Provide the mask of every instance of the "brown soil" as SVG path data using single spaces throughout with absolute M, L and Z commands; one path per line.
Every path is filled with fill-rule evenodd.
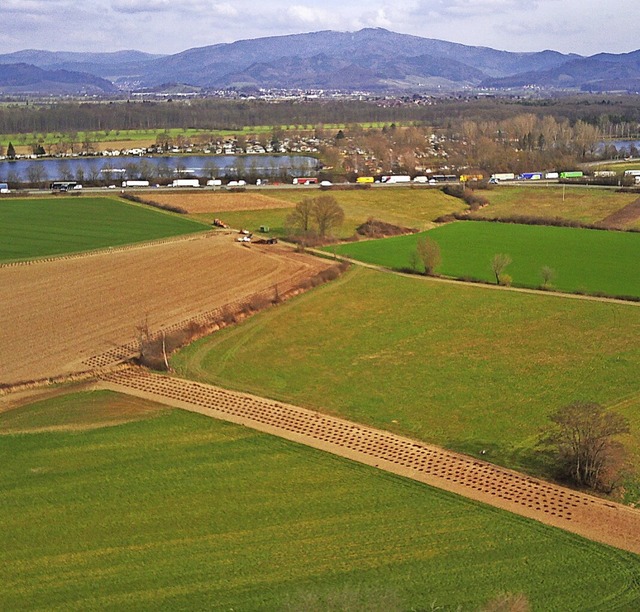
M 634 553 L 640 553 L 640 511 L 530 477 L 513 471 L 390 433 L 290 405 L 191 381 L 156 375 L 137 369 L 129 369 L 105 375 L 103 385 L 107 388 L 246 426 L 320 449 L 428 484 Z
M 42 379 L 90 369 L 109 362 L 92 363 L 90 358 L 136 340 L 136 327 L 146 321 L 152 331 L 185 321 L 278 284 L 279 289 L 328 267 L 329 263 L 297 253 L 280 245 L 246 247 L 234 242 L 234 235 L 208 235 L 196 239 L 150 245 L 124 250 L 116 250 L 67 259 L 63 258 L 17 266 L 0 267 L 0 319 L 3 325 L 3 337 L 0 346 L 0 385 Z
M 184 192 L 176 191 L 171 193 L 144 193 L 139 196 L 143 199 L 148 199 L 161 204 L 182 207 L 192 214 L 216 212 L 289 208 L 293 207 L 294 203 L 255 193 L 235 193 L 207 191 L 201 192 Z
M 598 226 L 609 229 L 624 229 L 636 221 L 640 219 L 640 199 L 638 199 L 633 202 L 613 213 L 609 215 L 601 221 L 597 223 Z

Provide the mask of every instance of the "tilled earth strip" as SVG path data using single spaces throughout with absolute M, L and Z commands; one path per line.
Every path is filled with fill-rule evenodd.
M 542 481 L 504 468 L 391 433 L 298 407 L 271 400 L 182 379 L 154 374 L 141 369 L 132 368 L 104 375 L 101 385 L 107 388 L 246 426 L 293 441 L 317 448 L 507 510 L 625 550 L 640 553 L 640 511 Z

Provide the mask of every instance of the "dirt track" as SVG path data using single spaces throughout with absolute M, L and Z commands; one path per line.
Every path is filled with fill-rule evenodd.
M 191 239 L 53 260 L 0 268 L 0 319 L 2 327 L 2 341 L 0 345 L 0 383 L 8 384 L 57 376 L 108 364 L 95 356 L 135 340 L 135 328 L 147 319 L 152 331 L 190 319 L 278 284 L 280 289 L 327 266 L 327 262 L 294 253 L 279 246 L 246 247 L 234 242 L 234 235 L 209 235 Z
M 187 380 L 155 375 L 139 369 L 130 369 L 105 375 L 101 386 L 106 388 L 243 425 L 326 451 L 422 482 L 616 547 L 640 554 L 640 511 L 564 488 L 477 460 L 390 433 L 282 403 Z

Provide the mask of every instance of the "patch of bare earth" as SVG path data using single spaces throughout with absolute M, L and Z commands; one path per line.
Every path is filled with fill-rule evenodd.
M 191 214 L 216 212 L 277 209 L 294 207 L 293 203 L 264 195 L 250 192 L 231 193 L 207 191 L 195 192 L 183 192 L 164 193 L 141 194 L 142 199 L 148 199 L 164 205 L 177 206 L 185 209 Z
M 640 198 L 613 213 L 597 223 L 598 226 L 608 229 L 624 229 L 636 221 L 640 220 Z
M 0 269 L 0 320 L 2 324 L 2 341 L 0 345 L 0 384 L 6 385 L 89 370 L 85 361 L 136 339 L 136 327 L 146 321 L 151 331 L 180 323 L 277 285 L 284 291 L 287 285 L 309 277 L 329 266 L 328 262 L 297 253 L 280 245 L 246 247 L 235 242 L 232 235 L 205 236 L 191 240 L 152 245 L 120 251 L 98 253 L 70 259 L 59 259 Z
M 187 380 L 152 374 L 143 370 L 132 368 L 104 375 L 103 384 L 107 388 L 250 427 L 416 480 L 625 550 L 640 554 L 640 511 L 549 483 L 497 466 L 404 437 L 295 406 Z

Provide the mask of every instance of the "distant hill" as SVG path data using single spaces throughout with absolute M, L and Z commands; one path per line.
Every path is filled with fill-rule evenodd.
M 81 94 L 108 94 L 117 92 L 117 88 L 108 80 L 89 74 L 64 70 L 47 70 L 25 63 L 17 63 L 15 64 L 0 64 L 0 93 L 7 94 L 43 94 L 47 95 L 56 94 L 60 95 Z
M 369 29 L 351 33 L 329 31 L 247 40 L 192 49 L 149 62 L 139 80 L 142 86 L 156 86 L 161 83 L 180 81 L 200 86 L 228 87 L 245 80 L 268 87 L 329 87 L 335 84 L 353 89 L 411 88 L 431 77 L 443 78 L 458 87 L 478 84 L 483 78 L 507 76 L 530 70 L 550 69 L 578 56 L 566 55 L 550 51 L 535 53 L 514 53 L 395 33 L 384 29 Z M 349 74 L 357 81 L 349 87 Z M 276 80 L 268 80 L 266 74 L 272 75 Z M 314 64 L 318 72 L 314 79 Z
M 640 50 L 632 53 L 618 55 L 608 54 L 600 54 L 590 57 L 571 60 L 549 70 L 533 71 L 504 78 L 484 80 L 480 85 L 502 89 L 527 86 L 535 86 L 553 89 L 578 89 L 584 91 L 615 91 L 636 92 L 640 91 Z
M 49 71 L 80 72 L 107 79 L 122 89 L 160 91 L 169 82 L 173 88 L 185 86 L 195 89 L 258 88 L 355 90 L 374 91 L 457 91 L 478 88 L 510 89 L 531 86 L 549 89 L 603 91 L 619 90 L 636 91 L 640 82 L 640 51 L 627 54 L 600 54 L 589 58 L 547 50 L 533 53 L 515 53 L 395 33 L 381 28 L 369 28 L 354 32 L 327 31 L 245 40 L 190 49 L 173 55 L 154 55 L 133 51 L 122 51 L 111 53 L 76 53 L 27 50 L 0 56 L 0 65 L 25 63 Z

